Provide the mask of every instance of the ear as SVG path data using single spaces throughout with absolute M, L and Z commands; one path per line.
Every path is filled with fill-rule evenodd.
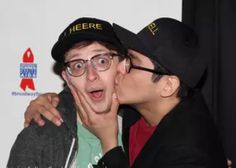
M 70 80 L 70 76 L 63 70 L 61 74 L 63 78 L 66 82 L 68 86 L 69 87 L 72 94 L 75 100 L 75 103 L 77 99 L 77 95 L 76 90 L 74 86 L 71 82 Z
M 70 82 L 68 81 L 70 81 L 68 75 L 65 71 L 64 69 L 61 73 L 61 75 L 66 82 L 68 86 Z
M 66 82 L 66 83 L 70 89 L 71 90 L 75 89 L 74 88 L 71 82 L 70 76 L 63 70 L 61 74 L 61 75 Z
M 173 95 L 176 95 L 179 89 L 180 83 L 180 81 L 178 77 L 173 75 L 169 76 L 165 76 L 167 77 L 164 79 L 164 86 L 162 87 L 161 96 L 164 97 L 169 97 Z

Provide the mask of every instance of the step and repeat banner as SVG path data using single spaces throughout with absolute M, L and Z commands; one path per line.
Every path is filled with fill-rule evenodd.
M 30 101 L 36 98 L 39 94 L 47 92 L 59 92 L 63 86 L 63 80 L 54 72 L 53 68 L 54 62 L 50 54 L 51 48 L 56 41 L 59 35 L 69 23 L 80 17 L 95 17 L 116 23 L 127 28 L 135 33 L 152 21 L 159 17 L 172 17 L 181 20 L 181 12 L 182 0 L 150 0 L 146 1 L 142 0 L 139 1 L 135 0 L 92 0 L 88 1 L 76 0 L 28 0 L 18 1 L 17 0 L 0 1 L 0 52 L 1 56 L 0 67 L 1 76 L 0 95 L 1 114 L 0 119 L 0 132 L 1 136 L 0 147 L 0 168 L 6 167 L 7 162 L 10 150 L 15 140 L 18 133 L 23 129 L 24 113 Z

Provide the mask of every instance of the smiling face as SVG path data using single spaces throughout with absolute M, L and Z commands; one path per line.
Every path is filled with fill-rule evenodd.
M 117 72 L 117 68 L 119 61 L 117 56 L 115 56 L 110 59 L 111 63 L 109 68 L 103 71 L 99 71 L 94 68 L 97 68 L 93 66 L 90 61 L 86 61 L 85 66 L 85 72 L 81 76 L 75 77 L 70 75 L 68 71 L 63 71 L 62 74 L 73 94 L 77 94 L 73 96 L 76 102 L 78 101 L 77 96 L 82 95 L 87 102 L 93 110 L 94 112 L 99 113 L 107 112 L 110 110 L 112 93 L 114 92 L 114 80 Z M 114 51 L 110 50 L 97 42 L 94 42 L 89 45 L 80 47 L 75 47 L 71 49 L 66 53 L 65 58 L 65 62 L 72 61 L 77 59 L 88 60 L 97 55 L 107 53 L 117 53 Z M 105 63 L 103 59 L 100 59 L 95 61 L 102 64 Z M 76 67 L 82 67 L 79 63 Z M 96 62 L 95 66 L 99 66 Z

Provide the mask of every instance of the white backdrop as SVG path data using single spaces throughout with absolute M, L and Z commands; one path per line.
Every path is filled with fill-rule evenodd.
M 142 28 L 155 19 L 163 16 L 175 18 L 181 20 L 181 10 L 182 0 L 90 0 L 39 0 L 23 0 L 19 1 L 15 0 L 8 0 L 6 1 L 0 0 L 0 43 L 1 61 L 0 70 L 1 74 L 0 97 L 1 114 L 0 121 L 0 132 L 1 136 L 0 140 L 0 168 L 6 167 L 10 149 L 17 135 L 23 127 L 24 116 L 24 112 L 29 102 L 33 99 L 40 93 L 51 91 L 58 92 L 62 89 L 62 80 L 56 75 L 52 71 L 53 60 L 51 59 L 50 52 L 52 46 L 64 28 L 71 22 L 79 17 L 87 16 L 100 18 L 111 22 L 115 22 L 125 27 L 134 32 L 138 32 Z M 22 80 L 21 71 L 30 70 L 29 77 L 32 79 L 35 89 L 31 89 L 27 87 L 24 91 L 20 86 Z M 31 51 L 31 58 L 34 58 L 33 63 L 31 59 L 30 65 L 34 65 L 34 67 L 24 68 L 20 68 L 20 64 L 27 65 L 23 59 L 24 54 L 29 47 Z

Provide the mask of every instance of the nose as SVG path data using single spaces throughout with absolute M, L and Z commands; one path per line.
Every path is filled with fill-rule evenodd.
M 97 79 L 98 77 L 97 71 L 95 69 L 89 62 L 87 65 L 87 68 L 86 77 L 89 81 L 93 81 Z

